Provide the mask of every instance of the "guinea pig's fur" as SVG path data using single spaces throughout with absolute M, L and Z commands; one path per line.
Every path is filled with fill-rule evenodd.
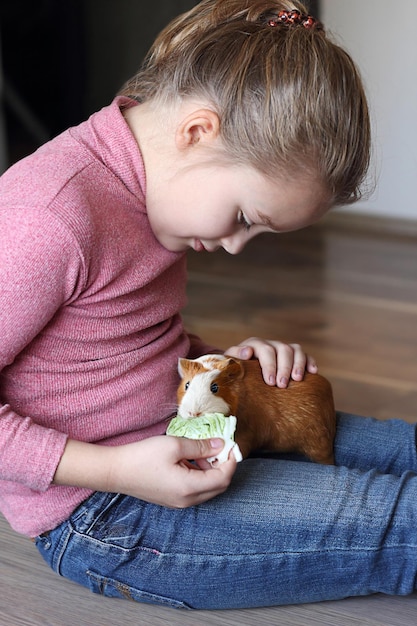
M 217 412 L 236 416 L 237 422 L 235 437 L 244 458 L 256 450 L 286 452 L 297 452 L 316 462 L 327 464 L 334 464 L 333 446 L 336 426 L 334 402 L 331 384 L 319 374 L 306 373 L 303 380 L 299 382 L 293 381 L 284 389 L 264 383 L 259 362 L 255 360 L 243 360 L 216 354 L 204 356 L 194 360 L 179 359 L 178 370 L 182 379 L 177 392 L 178 414 L 185 418 L 193 418 L 204 414 Z

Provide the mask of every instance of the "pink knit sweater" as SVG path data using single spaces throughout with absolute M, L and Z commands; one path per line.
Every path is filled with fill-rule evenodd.
M 150 228 L 145 207 L 145 176 L 140 151 L 118 107 L 135 103 L 121 97 L 79 126 L 68 130 L 7 171 L 0 180 L 0 444 L 0 509 L 16 531 L 33 537 L 61 523 L 91 492 L 83 489 L 50 485 L 68 438 L 109 445 L 126 443 L 165 432 L 166 419 L 175 410 L 176 366 L 179 355 L 197 356 L 212 349 L 184 332 L 179 312 L 185 303 L 186 264 L 184 255 L 168 252 L 156 240 Z

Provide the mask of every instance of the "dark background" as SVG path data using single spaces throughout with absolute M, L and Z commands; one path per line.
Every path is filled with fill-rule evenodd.
M 109 103 L 122 85 L 138 68 L 144 55 L 158 32 L 176 15 L 196 5 L 195 0 L 108 0 L 0 0 L 0 47 L 3 73 L 2 95 L 0 104 L 3 108 L 5 125 L 6 160 L 9 164 L 32 151 L 39 145 L 68 127 L 84 120 L 94 111 Z M 310 11 L 317 16 L 317 2 L 309 2 Z

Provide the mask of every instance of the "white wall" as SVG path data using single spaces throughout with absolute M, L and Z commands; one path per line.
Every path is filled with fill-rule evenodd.
M 373 166 L 377 179 L 376 190 L 369 200 L 355 205 L 347 210 L 386 217 L 394 217 L 417 220 L 417 30 L 417 0 L 403 0 L 396 4 L 389 0 L 321 0 L 321 17 L 328 31 L 332 32 L 337 41 L 347 49 L 360 67 L 367 91 L 370 104 L 374 130 L 374 152 Z

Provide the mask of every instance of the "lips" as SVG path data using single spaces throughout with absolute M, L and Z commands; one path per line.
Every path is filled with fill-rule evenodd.
M 195 239 L 194 242 L 194 250 L 197 252 L 202 252 L 207 250 L 201 241 L 202 240 L 197 239 Z
M 204 251 L 210 253 L 214 252 L 218 250 L 222 247 L 219 243 L 211 242 L 209 244 L 205 243 L 198 239 L 195 239 L 194 242 L 193 249 L 197 252 L 202 252 Z

